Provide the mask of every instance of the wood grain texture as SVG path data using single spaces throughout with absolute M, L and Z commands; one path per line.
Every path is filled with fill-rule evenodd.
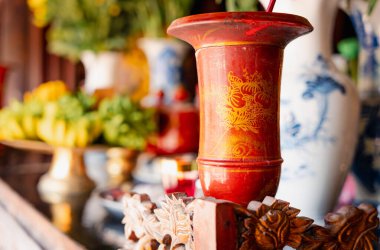
M 35 241 L 37 246 L 41 246 L 41 249 L 58 250 L 67 250 L 65 249 L 75 250 L 84 249 L 82 246 L 71 240 L 57 229 L 44 217 L 33 208 L 17 194 L 13 191 L 0 179 L 0 207 L 3 209 L 0 213 L 4 214 L 3 217 L 7 216 L 8 220 L 10 218 L 24 230 L 25 234 L 29 236 L 31 240 Z M 0 234 L 0 242 L 6 241 L 10 244 L 19 241 L 21 236 L 17 233 L 13 233 L 6 238 L 3 234 Z M 28 247 L 27 249 L 33 249 Z

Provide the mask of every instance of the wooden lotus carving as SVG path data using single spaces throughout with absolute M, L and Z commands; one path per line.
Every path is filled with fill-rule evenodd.
M 127 194 L 123 199 L 125 217 L 122 222 L 125 224 L 125 235 L 127 239 L 124 249 L 154 250 L 158 249 L 167 250 L 194 249 L 192 233 L 193 233 L 191 215 L 192 214 L 191 207 L 187 205 L 194 199 L 182 193 L 176 193 L 165 197 L 165 201 L 161 202 L 161 207 L 158 209 L 156 204 L 152 202 L 147 194 Z
M 283 249 L 286 245 L 296 249 L 313 249 L 344 250 L 355 249 L 372 250 L 379 240 L 375 233 L 379 225 L 376 209 L 370 205 L 362 204 L 358 207 L 348 206 L 343 207 L 334 213 L 326 214 L 324 227 L 313 224 L 313 219 L 299 216 L 300 210 L 292 207 L 286 202 L 268 196 L 261 202 L 253 201 L 245 208 L 237 204 L 212 198 L 196 199 L 178 193 L 166 197 L 160 208 L 151 210 L 155 205 L 144 195 L 130 195 L 125 198 L 125 212 L 126 236 L 129 242 L 124 249 L 147 249 L 218 250 L 250 250 Z M 128 216 L 133 215 L 138 216 L 132 219 Z M 137 205 L 136 201 L 141 201 L 141 205 Z
M 350 206 L 343 207 L 334 213 L 330 213 L 325 216 L 325 221 L 326 225 L 325 228 L 318 226 L 311 226 L 304 236 L 301 249 L 332 249 L 336 250 L 355 249 L 374 249 L 374 244 L 377 244 L 378 238 L 375 233 L 378 228 L 379 224 L 378 214 L 376 209 L 370 205 L 366 204 L 361 204 L 358 208 Z
M 254 249 L 255 245 L 261 249 L 280 249 L 287 245 L 292 247 L 297 248 L 302 240 L 302 235 L 313 222 L 311 219 L 304 217 L 297 217 L 300 211 L 300 210 L 290 207 L 288 202 L 274 200 L 273 198 L 268 197 L 261 203 L 253 201 L 248 205 L 247 217 L 244 221 L 244 228 L 247 230 L 242 234 L 245 240 L 240 249 Z

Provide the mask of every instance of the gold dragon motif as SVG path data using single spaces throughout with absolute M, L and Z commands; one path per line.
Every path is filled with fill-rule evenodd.
M 257 133 L 268 124 L 276 120 L 276 109 L 274 105 L 274 89 L 272 84 L 264 79 L 260 73 L 256 72 L 250 75 L 247 70 L 244 70 L 243 80 L 237 76 L 231 71 L 228 74 L 228 84 L 219 97 L 224 100 L 219 101 L 217 107 L 217 112 L 225 126 L 230 129 L 233 128 L 252 132 Z

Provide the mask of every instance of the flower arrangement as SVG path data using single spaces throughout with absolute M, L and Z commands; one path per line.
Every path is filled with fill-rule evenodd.
M 39 27 L 48 27 L 48 48 L 52 53 L 73 59 L 78 59 L 83 51 L 89 50 L 94 52 L 105 51 L 118 51 L 126 49 L 127 45 L 126 38 L 132 33 L 131 24 L 132 21 L 130 13 L 135 2 L 131 0 L 67 0 L 63 1 L 57 0 L 28 0 L 28 5 L 32 11 L 34 24 Z
M 225 6 L 227 11 L 256 11 L 258 8 L 258 0 L 226 0 L 225 2 Z M 215 1 L 219 4 L 223 1 L 221 0 L 217 0 Z
M 166 37 L 166 30 L 172 21 L 176 19 L 190 14 L 194 1 L 195 0 L 140 0 L 135 2 L 133 9 L 135 30 L 141 32 L 144 37 Z

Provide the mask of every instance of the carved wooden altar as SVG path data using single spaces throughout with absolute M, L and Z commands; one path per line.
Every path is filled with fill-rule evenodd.
M 210 198 L 195 199 L 182 193 L 176 193 L 166 197 L 159 208 L 150 199 L 147 194 L 129 194 L 124 197 L 125 232 L 128 242 L 124 249 L 165 249 L 187 250 L 191 249 L 202 250 L 247 250 L 282 249 L 287 246 L 297 249 L 320 249 L 339 250 L 358 249 L 369 250 L 376 249 L 378 242 L 377 232 L 379 224 L 378 213 L 374 207 L 368 204 L 362 204 L 357 207 L 351 206 L 345 206 L 332 213 L 328 213 L 325 217 L 325 226 L 314 225 L 312 219 L 306 217 L 298 216 L 301 210 L 291 207 L 288 202 L 276 199 L 268 196 L 262 202 L 254 201 L 250 202 L 247 208 L 241 206 L 232 202 Z

